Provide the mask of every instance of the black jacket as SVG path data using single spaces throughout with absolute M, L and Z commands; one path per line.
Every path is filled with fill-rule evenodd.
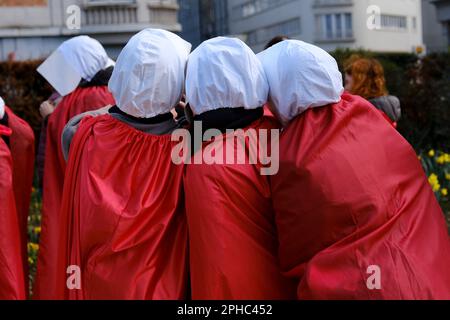
M 369 102 L 370 102 L 378 109 L 384 112 L 393 122 L 397 122 L 400 120 L 401 116 L 401 106 L 400 101 L 397 97 L 393 96 L 384 96 L 376 98 L 370 99 L 369 98 Z

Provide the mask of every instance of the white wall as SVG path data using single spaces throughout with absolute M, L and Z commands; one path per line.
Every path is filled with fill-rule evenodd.
M 414 47 L 423 46 L 422 20 L 421 7 L 421 0 L 359 0 L 355 1 L 354 12 L 354 31 L 357 42 L 357 46 L 375 51 L 396 52 L 412 52 Z M 369 30 L 367 23 L 368 18 L 367 9 L 371 5 L 376 5 L 380 7 L 382 14 L 403 16 L 407 16 L 407 30 L 390 30 L 386 29 L 374 30 Z M 416 28 L 413 28 L 412 18 L 416 17 Z

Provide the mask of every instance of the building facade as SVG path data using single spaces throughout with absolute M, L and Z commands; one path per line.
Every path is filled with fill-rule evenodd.
M 198 46 L 201 42 L 217 36 L 228 35 L 229 33 L 229 23 L 228 0 L 178 0 L 180 8 L 179 13 L 179 20 L 182 25 L 182 31 L 180 34 L 184 39 L 192 43 L 194 48 Z
M 436 37 L 438 38 L 435 43 L 439 46 L 437 51 L 450 51 L 450 0 L 431 0 L 431 4 L 435 6 L 436 10 L 434 12 L 438 21 L 439 21 L 440 27 L 437 31 Z
M 397 52 L 413 52 L 423 47 L 421 0 L 228 0 L 229 24 L 230 34 L 241 35 L 256 52 L 261 51 L 269 40 L 276 35 L 282 34 L 316 44 L 329 51 L 339 48 L 361 48 L 374 51 Z
M 181 26 L 178 22 L 177 15 L 179 7 L 176 0 L 0 0 L 0 60 L 5 60 L 13 57 L 18 60 L 45 58 L 63 41 L 74 35 L 86 34 L 100 41 L 112 57 L 117 57 L 121 49 L 132 35 L 147 27 L 161 28 L 176 32 L 181 31 Z

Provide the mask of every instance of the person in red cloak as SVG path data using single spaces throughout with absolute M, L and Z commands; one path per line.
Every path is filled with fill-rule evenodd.
M 26 289 L 28 292 L 28 254 L 27 250 L 28 236 L 28 218 L 32 187 L 34 172 L 35 145 L 33 129 L 23 120 L 14 114 L 11 109 L 4 105 L 3 101 L 0 97 L 0 108 L 4 108 L 3 115 L 0 120 L 0 123 L 10 128 L 12 132 L 11 136 L 8 138 L 9 142 L 11 155 L 13 163 L 13 178 L 14 194 L 18 219 L 21 240 L 22 258 Z
M 8 146 L 12 132 L 10 128 L 0 124 L 0 222 L 0 255 L 1 259 L 0 268 L 0 300 L 24 300 L 26 297 L 23 267 L 23 257 L 21 253 L 21 242 L 18 218 L 16 210 L 16 203 L 14 195 L 13 176 L 13 162 L 10 151 Z M 4 109 L 0 105 L 0 119 L 3 119 L 4 114 Z
M 278 131 L 277 123 L 273 118 L 264 116 L 263 107 L 267 101 L 268 85 L 261 65 L 250 48 L 238 39 L 224 38 L 215 38 L 200 45 L 190 56 L 187 70 L 186 91 L 187 101 L 194 114 L 194 128 L 201 124 L 203 131 L 198 132 L 194 129 L 194 141 L 202 141 L 200 135 L 214 130 L 214 141 L 195 146 L 191 164 L 187 166 L 185 176 L 186 210 L 190 242 L 190 265 L 192 296 L 193 300 L 249 300 L 290 299 L 295 298 L 295 286 L 287 278 L 283 277 L 276 258 L 277 242 L 268 178 L 262 174 L 260 161 L 251 161 L 251 156 L 260 142 L 260 132 L 265 132 Z M 226 131 L 237 130 L 254 137 L 240 144 L 240 136 Z M 237 162 L 240 153 L 243 162 Z
M 369 102 L 358 96 L 343 94 L 342 77 L 335 60 L 322 49 L 300 41 L 288 40 L 259 54 L 270 85 L 270 100 L 273 111 L 286 127 L 280 139 L 280 171 L 270 179 L 280 245 L 279 255 L 282 268 L 286 275 L 296 280 L 298 284 L 297 294 L 300 299 L 450 299 L 450 242 L 443 213 L 433 193 L 414 150 Z
M 51 299 L 55 297 L 55 271 L 56 264 L 55 257 L 59 231 L 61 226 L 56 223 L 60 209 L 66 164 L 61 149 L 61 136 L 64 127 L 71 118 L 79 114 L 90 110 L 94 110 L 114 103 L 114 99 L 108 90 L 107 85 L 113 66 L 105 51 L 99 42 L 86 36 L 79 36 L 65 42 L 37 69 L 58 92 L 63 97 L 58 106 L 48 119 L 43 186 L 42 226 L 36 276 L 34 288 L 34 299 Z
M 68 160 L 62 205 L 58 224 L 61 228 L 57 259 L 57 299 L 89 300 L 93 299 L 122 300 L 172 300 L 187 298 L 187 229 L 184 207 L 182 181 L 184 166 L 174 164 L 171 155 L 174 144 L 171 140 L 171 133 L 178 128 L 171 111 L 180 101 L 184 85 L 184 72 L 191 45 L 174 34 L 164 30 L 146 29 L 133 37 L 120 54 L 109 87 L 118 105 L 94 112 L 90 112 L 72 119 L 63 132 L 63 148 L 68 156 Z

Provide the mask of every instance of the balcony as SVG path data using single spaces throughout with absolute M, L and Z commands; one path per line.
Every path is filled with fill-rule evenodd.
M 85 20 L 86 25 L 90 26 L 97 25 L 107 25 L 130 24 L 134 24 L 138 23 L 137 12 L 137 5 L 133 3 L 117 3 L 108 5 L 93 4 L 89 4 L 85 6 Z
M 353 0 L 315 0 L 313 4 L 313 8 L 331 7 L 346 6 L 353 6 L 354 2 Z
M 349 33 L 344 36 L 340 37 L 336 36 L 328 37 L 320 34 L 316 34 L 314 40 L 314 42 L 318 44 L 333 43 L 348 43 L 355 42 L 355 37 L 354 39 L 353 33 Z
M 88 34 L 121 34 L 134 33 L 139 31 L 146 27 L 150 27 L 166 29 L 176 32 L 182 29 L 178 23 L 177 14 L 179 7 L 176 0 L 155 0 L 151 1 L 147 0 L 79 0 L 84 2 L 82 15 L 83 19 L 82 28 L 82 32 Z
M 171 25 L 177 24 L 178 18 L 178 14 L 179 6 L 176 1 L 166 0 L 161 0 L 153 2 L 148 5 L 150 16 L 150 23 L 155 24 L 161 25 L 168 24 L 173 24 Z

